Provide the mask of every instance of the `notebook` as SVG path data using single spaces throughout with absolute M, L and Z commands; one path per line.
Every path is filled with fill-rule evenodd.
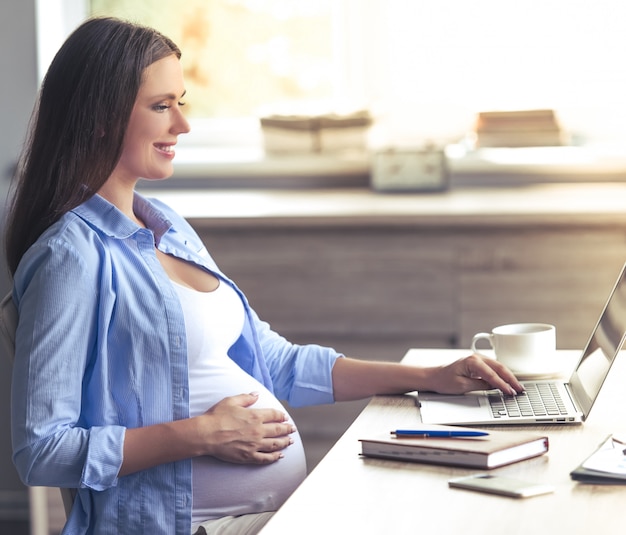
M 521 381 L 527 393 L 516 396 L 503 396 L 499 390 L 469 392 L 464 395 L 450 395 L 431 393 L 418 393 L 417 400 L 423 423 L 466 425 L 482 425 L 550 423 L 561 424 L 581 423 L 586 420 L 616 357 L 621 349 L 626 335 L 626 267 L 625 263 L 575 369 L 568 380 Z M 536 414 L 532 409 L 539 409 L 539 399 L 542 395 L 548 398 L 548 407 Z
M 363 456 L 369 457 L 434 464 L 471 467 L 483 469 L 491 469 L 538 456 L 547 452 L 549 448 L 549 437 L 534 432 L 503 430 L 496 431 L 490 430 L 488 435 L 483 437 L 461 438 L 403 438 L 387 435 L 378 436 L 359 439 Z M 457 430 L 464 428 L 443 426 L 427 426 L 431 428 L 444 430 L 453 429 Z

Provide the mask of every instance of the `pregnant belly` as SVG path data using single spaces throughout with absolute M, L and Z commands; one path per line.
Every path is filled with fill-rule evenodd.
M 213 457 L 200 457 L 193 459 L 193 523 L 230 515 L 236 515 L 276 510 L 291 494 L 306 476 L 306 462 L 301 438 L 297 432 L 290 435 L 295 442 L 283 450 L 284 457 L 269 465 L 237 464 L 222 461 Z M 246 384 L 239 383 L 237 392 L 213 392 L 214 403 L 227 396 L 252 391 L 259 391 L 259 399 L 251 408 L 274 408 L 286 413 L 281 403 L 266 389 L 252 378 L 246 375 L 245 380 Z

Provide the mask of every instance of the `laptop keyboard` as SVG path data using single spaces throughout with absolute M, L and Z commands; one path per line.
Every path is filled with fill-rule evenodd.
M 489 393 L 488 397 L 491 407 L 492 413 L 494 418 L 510 417 L 541 416 L 555 416 L 567 414 L 567 410 L 561 398 L 556 385 L 548 383 L 524 383 L 526 390 L 525 392 L 516 396 L 504 395 L 500 393 Z

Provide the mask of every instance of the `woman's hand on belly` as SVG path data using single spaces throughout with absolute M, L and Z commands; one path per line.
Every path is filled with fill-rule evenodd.
M 241 464 L 270 464 L 283 457 L 282 451 L 294 442 L 290 435 L 297 430 L 288 420 L 287 415 L 279 410 L 269 408 L 257 409 L 251 407 L 258 399 L 258 394 L 252 393 L 224 398 L 203 414 L 196 417 L 200 454 L 213 456 L 223 461 Z

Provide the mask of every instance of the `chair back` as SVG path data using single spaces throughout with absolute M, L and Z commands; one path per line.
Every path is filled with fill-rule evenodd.
M 18 318 L 18 313 L 12 298 L 11 292 L 4 297 L 0 303 L 0 332 L 4 348 L 12 363 L 13 362 L 15 353 L 15 340 Z

